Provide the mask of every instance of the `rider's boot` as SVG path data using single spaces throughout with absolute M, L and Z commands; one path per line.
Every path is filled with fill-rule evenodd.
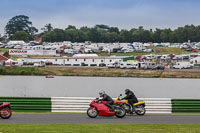
M 112 112 L 114 111 L 114 107 L 112 105 L 110 108 L 109 106 L 109 111 Z
M 135 106 L 133 104 L 131 107 L 130 114 L 133 114 L 135 110 Z

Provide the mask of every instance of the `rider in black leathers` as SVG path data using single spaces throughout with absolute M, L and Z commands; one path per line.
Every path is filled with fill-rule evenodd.
M 126 96 L 120 100 L 125 100 L 123 99 L 128 100 L 128 102 L 132 107 L 132 109 L 134 109 L 134 108 L 133 104 L 138 102 L 138 100 L 135 95 L 131 90 L 127 89 L 125 89 L 125 92 Z M 132 111 L 133 111 L 134 110 L 132 110 Z
M 114 102 L 112 98 L 103 91 L 99 92 L 100 97 L 100 101 L 106 101 L 108 102 L 104 105 L 109 106 L 107 107 L 111 110 L 109 111 L 112 111 L 115 109 L 110 105 L 113 105 Z

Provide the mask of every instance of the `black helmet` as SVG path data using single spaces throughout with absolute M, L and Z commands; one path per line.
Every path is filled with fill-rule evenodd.
M 130 90 L 129 89 L 125 89 L 125 94 L 129 93 Z

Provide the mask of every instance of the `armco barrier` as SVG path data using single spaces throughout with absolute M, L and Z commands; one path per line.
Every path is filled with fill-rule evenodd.
M 200 99 L 172 99 L 172 112 L 175 113 L 200 113 Z
M 52 106 L 52 112 L 86 112 L 86 111 L 89 106 L 89 103 L 95 98 L 85 97 L 53 97 L 51 98 Z M 171 99 L 169 98 L 139 98 L 139 100 L 141 100 L 145 101 L 146 105 L 146 109 L 147 113 L 171 113 Z
M 7 102 L 11 103 L 11 107 L 12 111 L 19 112 L 51 112 L 51 98 L 41 97 L 0 97 L 0 102 Z

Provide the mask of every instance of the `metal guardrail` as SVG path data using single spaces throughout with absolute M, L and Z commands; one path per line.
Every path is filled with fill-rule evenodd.
M 43 97 L 0 97 L 0 102 L 7 102 L 11 103 L 11 107 L 12 111 L 19 112 L 51 112 L 51 98 Z
M 91 101 L 96 98 L 86 97 L 53 97 L 51 98 L 52 108 L 52 112 L 86 112 L 88 108 Z M 146 113 L 171 113 L 172 108 L 171 103 L 171 98 L 139 98 L 139 101 L 145 101 L 146 105 Z
M 172 112 L 175 113 L 200 113 L 200 99 L 172 99 Z

